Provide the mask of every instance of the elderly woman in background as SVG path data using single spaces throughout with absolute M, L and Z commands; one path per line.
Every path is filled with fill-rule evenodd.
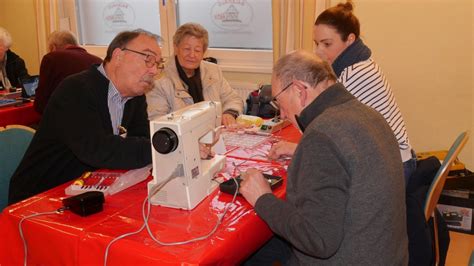
M 16 54 L 10 50 L 12 44 L 12 40 L 11 36 L 8 31 L 1 27 L 0 28 L 0 77 L 1 87 L 8 89 L 16 87 L 18 88 L 21 87 L 21 79 L 29 77 L 28 71 L 27 71 L 24 60 Z
M 155 82 L 155 86 L 151 91 L 147 93 L 148 113 L 150 121 L 155 118 L 172 112 L 191 104 L 206 100 L 211 101 L 217 101 L 221 102 L 223 111 L 222 120 L 222 125 L 229 126 L 236 122 L 236 118 L 243 110 L 243 101 L 224 78 L 221 70 L 218 65 L 202 60 L 207 49 L 209 43 L 207 30 L 200 25 L 195 23 L 187 23 L 180 26 L 177 30 L 173 38 L 174 48 L 174 58 L 171 58 L 165 65 L 163 73 L 163 77 Z

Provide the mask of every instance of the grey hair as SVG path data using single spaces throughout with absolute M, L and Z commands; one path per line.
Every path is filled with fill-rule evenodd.
M 302 50 L 296 50 L 282 57 L 278 60 L 273 68 L 273 73 L 278 80 L 285 86 L 294 80 L 299 80 L 307 83 L 314 87 L 321 81 L 329 80 L 336 81 L 337 77 L 329 64 L 321 59 L 313 53 Z
M 104 60 L 104 64 L 109 62 L 112 58 L 112 54 L 113 52 L 116 48 L 123 49 L 130 42 L 139 36 L 142 35 L 155 39 L 157 43 L 161 46 L 162 38 L 158 35 L 150 32 L 143 29 L 136 29 L 132 31 L 124 31 L 119 33 L 112 41 L 109 45 L 107 51 L 106 56 Z
M 12 44 L 12 39 L 10 33 L 5 29 L 1 27 L 0 28 L 0 41 L 6 48 L 10 48 Z
M 144 35 L 151 38 L 155 40 L 160 47 L 162 47 L 163 38 L 159 35 L 146 30 L 141 28 L 138 28 L 134 30 L 131 32 L 139 33 L 139 35 Z
M 209 42 L 208 31 L 201 25 L 197 23 L 186 23 L 182 25 L 176 30 L 176 31 L 173 37 L 173 45 L 178 46 L 183 39 L 188 36 L 192 36 L 198 39 L 202 39 L 203 41 L 203 46 L 204 52 L 207 51 L 208 46 Z
M 78 42 L 75 36 L 72 32 L 65 30 L 61 30 L 63 31 L 54 31 L 49 35 L 48 42 L 49 46 L 53 45 L 57 47 L 62 48 L 67 45 L 78 45 Z

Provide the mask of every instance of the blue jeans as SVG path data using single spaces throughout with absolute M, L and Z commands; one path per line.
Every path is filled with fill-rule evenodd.
M 268 242 L 257 251 L 248 258 L 243 264 L 245 266 L 254 266 L 267 265 L 271 266 L 278 262 L 279 262 L 279 265 L 285 265 L 288 263 L 292 253 L 290 244 L 283 239 L 277 236 L 273 236 Z
M 404 172 L 405 182 L 405 186 L 407 186 L 409 181 L 409 179 L 416 169 L 416 155 L 414 151 L 412 149 L 412 158 L 404 162 L 403 163 Z

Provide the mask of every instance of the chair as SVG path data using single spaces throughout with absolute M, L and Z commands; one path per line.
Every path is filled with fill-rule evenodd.
M 428 190 L 424 205 L 424 212 L 425 220 L 428 222 L 432 216 L 433 220 L 434 236 L 435 265 L 439 265 L 439 243 L 437 225 L 437 221 L 435 213 L 435 209 L 445 183 L 446 178 L 451 168 L 453 163 L 464 146 L 468 140 L 469 136 L 469 132 L 462 132 L 457 138 L 450 148 L 446 156 L 436 174 Z
M 9 125 L 4 129 L 0 129 L 0 212 L 7 205 L 10 179 L 20 162 L 35 132 L 35 130 L 25 126 L 17 125 Z

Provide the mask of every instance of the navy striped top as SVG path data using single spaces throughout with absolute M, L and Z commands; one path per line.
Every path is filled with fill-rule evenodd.
M 352 65 L 344 69 L 338 79 L 347 89 L 353 95 L 360 101 L 378 111 L 386 120 L 394 133 L 399 145 L 402 161 L 406 161 L 412 158 L 411 149 L 405 124 L 394 95 L 386 78 L 378 65 L 371 58 Z

